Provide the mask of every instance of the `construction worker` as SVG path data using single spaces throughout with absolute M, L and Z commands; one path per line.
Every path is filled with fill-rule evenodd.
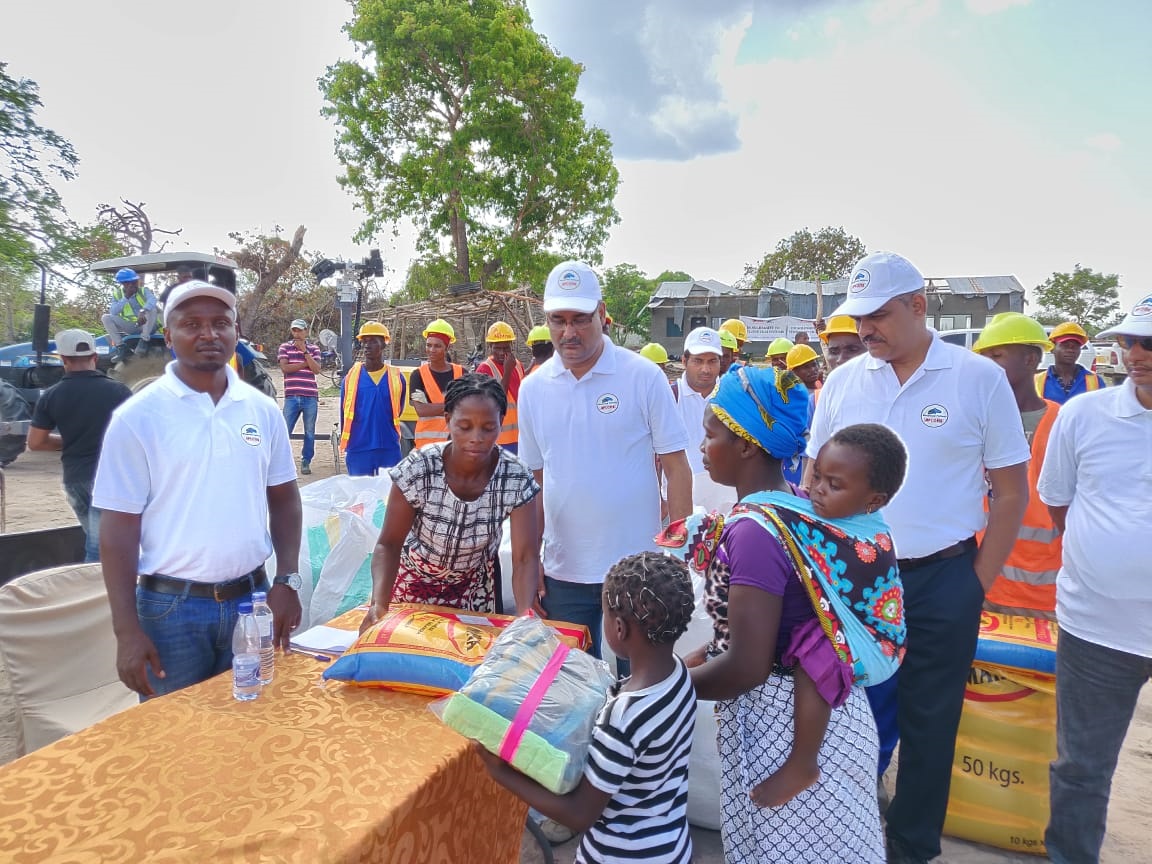
M 525 343 L 532 353 L 532 361 L 530 365 L 525 371 L 525 375 L 531 374 L 554 355 L 554 346 L 551 340 L 550 332 L 547 325 L 537 325 L 530 330 Z
M 787 369 L 787 355 L 790 350 L 795 347 L 793 342 L 786 338 L 780 337 L 771 342 L 767 351 L 766 358 L 772 366 L 781 369 Z
M 507 396 L 507 407 L 497 444 L 514 454 L 517 452 L 518 428 L 516 403 L 520 386 L 525 374 L 524 370 L 514 351 L 515 332 L 509 324 L 498 320 L 489 327 L 485 338 L 489 348 L 489 357 L 477 365 L 476 372 L 499 380 Z
M 738 342 L 735 336 L 729 331 L 721 330 L 719 334 L 722 351 L 720 373 L 722 375 L 729 371 L 736 362 L 736 355 L 738 348 Z
M 399 425 L 406 392 L 405 380 L 397 369 L 384 361 L 384 353 L 390 338 L 389 330 L 380 322 L 368 321 L 363 324 L 357 336 L 364 352 L 364 359 L 353 364 L 342 382 L 341 391 L 342 420 L 340 444 L 350 476 L 376 476 L 381 469 L 395 465 L 401 458 Z
M 824 344 L 824 351 L 829 373 L 848 360 L 865 353 L 866 349 L 859 336 L 855 320 L 847 315 L 834 315 L 829 318 L 826 326 L 819 334 L 821 340 Z
M 669 357 L 665 348 L 658 343 L 648 343 L 640 349 L 638 353 L 643 357 L 658 365 L 661 369 L 665 369 L 665 364 L 669 361 Z
M 414 447 L 418 449 L 427 445 L 447 441 L 449 437 L 445 415 L 443 391 L 451 380 L 461 377 L 464 373 L 463 366 L 448 361 L 448 347 L 456 342 L 454 328 L 445 319 L 434 319 L 423 332 L 428 360 L 413 372 L 410 379 L 411 403 L 419 418 L 416 424 Z
M 1081 393 L 1094 391 L 1105 387 L 1106 383 L 1101 376 L 1081 366 L 1078 361 L 1083 347 L 1089 340 L 1087 334 L 1081 326 L 1074 322 L 1065 322 L 1054 328 L 1048 338 L 1052 344 L 1053 365 L 1046 370 L 1037 372 L 1034 378 L 1037 393 L 1045 399 L 1062 404 L 1072 397 Z
M 102 323 L 108 335 L 109 340 L 114 347 L 120 346 L 126 336 L 135 335 L 141 336 L 134 351 L 138 357 L 147 354 L 150 339 L 157 328 L 159 315 L 156 297 L 141 284 L 138 274 L 130 268 L 120 268 L 113 277 L 117 286 L 114 291 L 108 314 L 102 315 Z
M 1036 392 L 1035 375 L 1044 352 L 1053 348 L 1040 323 L 1019 313 L 1007 312 L 996 315 L 987 325 L 972 348 L 1004 368 L 1017 402 L 1025 434 L 1031 449 L 1031 459 L 1028 466 L 1029 499 L 1017 540 L 999 574 L 986 594 L 984 606 L 991 611 L 1055 620 L 1056 581 L 1062 558 L 1062 542 L 1048 509 L 1039 496 L 1037 488 L 1051 431 L 1060 407 L 1058 403 L 1041 398 Z
M 799 344 L 790 349 L 785 356 L 785 365 L 788 370 L 794 372 L 809 391 L 813 393 L 819 390 L 822 384 L 822 373 L 819 356 L 809 344 Z M 809 402 L 814 405 L 814 399 Z
M 736 352 L 740 354 L 744 345 L 748 340 L 748 334 L 747 327 L 743 321 L 737 318 L 725 320 L 718 329 L 721 333 L 728 332 L 735 338 L 737 343 Z
M 610 338 L 611 334 L 611 328 L 614 322 L 610 315 L 606 314 L 604 320 L 602 327 L 602 333 Z

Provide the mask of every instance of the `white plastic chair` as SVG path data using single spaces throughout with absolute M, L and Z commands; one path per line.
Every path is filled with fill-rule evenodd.
M 17 713 L 17 755 L 23 755 L 138 703 L 138 697 L 120 682 L 116 670 L 116 646 L 109 603 L 99 564 L 78 564 L 34 572 L 0 586 L 0 660 L 7 673 Z

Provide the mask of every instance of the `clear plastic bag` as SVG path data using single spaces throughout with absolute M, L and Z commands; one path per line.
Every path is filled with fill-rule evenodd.
M 480 741 L 490 751 L 505 758 L 511 765 L 559 795 L 572 791 L 580 782 L 596 718 L 604 705 L 614 681 L 607 664 L 579 650 L 568 650 L 528 722 L 522 738 L 513 750 L 505 739 L 531 692 L 562 645 L 555 631 L 538 618 L 526 616 L 517 619 L 498 636 L 485 658 L 459 692 L 429 705 L 441 720 L 466 737 Z

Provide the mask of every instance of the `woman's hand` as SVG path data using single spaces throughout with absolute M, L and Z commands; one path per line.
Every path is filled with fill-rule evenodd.
M 703 665 L 707 659 L 707 643 L 684 655 L 681 659 L 687 668 L 691 668 Z
M 367 611 L 359 627 L 359 633 L 362 634 L 381 619 L 388 610 L 388 604 L 382 605 L 372 602 Z

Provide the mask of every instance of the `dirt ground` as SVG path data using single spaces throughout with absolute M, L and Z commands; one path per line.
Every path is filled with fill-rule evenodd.
M 1113 785 L 1107 838 L 1101 859 L 1104 864 L 1133 864 L 1149 860 L 1148 844 L 1152 834 L 1152 686 L 1143 692 L 1119 762 Z M 26 452 L 4 471 L 6 491 L 6 531 L 14 532 L 74 524 L 74 519 L 60 487 L 61 472 L 58 454 Z M 318 415 L 316 452 L 310 477 L 301 477 L 301 483 L 310 483 L 336 472 L 329 436 L 338 417 L 338 397 L 322 395 Z M 943 854 L 937 861 L 949 864 L 1003 864 L 1038 860 L 1035 856 L 1019 855 L 945 837 Z M 15 707 L 8 695 L 8 683 L 0 663 L 0 766 L 15 757 Z M 718 832 L 694 829 L 695 859 L 702 864 L 716 864 L 724 860 Z M 521 860 L 522 864 L 542 863 L 544 859 L 526 833 Z M 571 863 L 577 844 L 573 841 L 555 849 L 556 862 Z M 299 460 L 301 441 L 291 442 Z

